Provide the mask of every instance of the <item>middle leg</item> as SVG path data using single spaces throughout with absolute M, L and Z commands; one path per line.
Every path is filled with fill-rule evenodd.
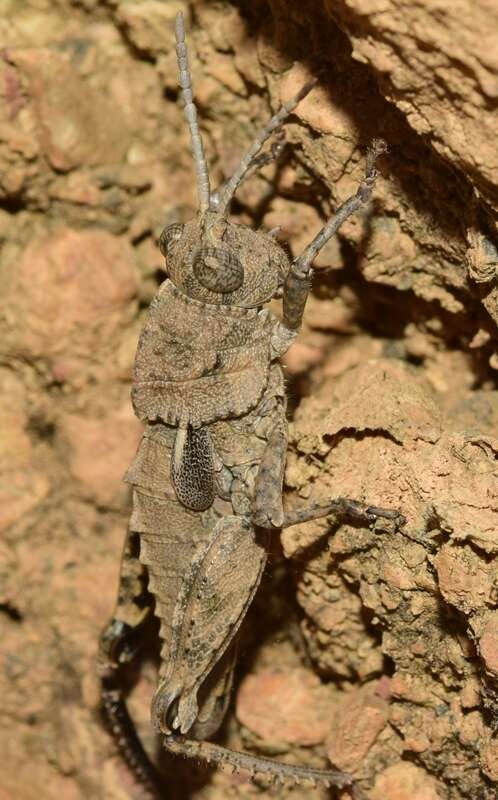
M 279 529 L 331 515 L 344 518 L 351 518 L 370 523 L 378 519 L 392 520 L 398 527 L 405 523 L 405 517 L 397 510 L 384 508 L 354 499 L 341 497 L 315 502 L 304 508 L 286 512 L 283 508 L 283 483 L 287 450 L 287 432 L 283 408 L 281 408 L 279 417 L 267 443 L 255 482 L 255 488 L 252 506 L 252 520 L 255 525 L 268 529 Z

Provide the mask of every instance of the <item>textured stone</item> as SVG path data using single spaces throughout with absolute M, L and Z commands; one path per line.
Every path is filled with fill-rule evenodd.
M 61 419 L 61 433 L 68 446 L 67 456 L 69 468 L 75 479 L 80 483 L 81 491 L 101 506 L 108 507 L 122 501 L 122 496 L 127 490 L 122 482 L 125 469 L 135 454 L 143 427 L 128 406 L 98 419 L 69 414 Z
M 383 430 L 397 441 L 404 441 L 415 438 L 435 442 L 440 434 L 440 414 L 429 385 L 403 364 L 395 359 L 385 359 L 366 363 L 356 370 L 346 371 L 334 388 L 334 394 L 330 399 L 330 410 L 320 422 L 319 430 L 330 435 L 349 428 L 365 431 Z M 317 428 L 316 421 L 312 419 L 300 421 L 299 429 L 304 433 L 309 429 Z M 381 380 L 383 392 L 377 391 Z
M 40 468 L 35 465 L 33 447 L 26 430 L 28 422 L 25 393 L 22 381 L 10 370 L 0 368 L 0 383 L 2 388 L 0 399 L 0 530 L 6 530 L 28 512 L 37 506 L 46 496 L 49 490 L 49 480 Z
M 54 232 L 34 236 L 21 255 L 16 270 L 6 275 L 6 289 L 1 302 L 10 323 L 9 330 L 0 349 L 12 352 L 12 348 L 27 358 L 42 358 L 48 360 L 58 382 L 81 380 L 81 370 L 91 371 L 91 358 L 99 351 L 108 352 L 113 338 L 135 310 L 134 298 L 137 292 L 137 278 L 132 250 L 126 241 L 100 230 L 79 231 L 60 228 Z
M 263 739 L 276 742 L 285 742 L 302 745 L 318 744 L 324 740 L 330 728 L 332 704 L 329 693 L 321 686 L 318 678 L 312 673 L 303 669 L 266 671 L 248 676 L 242 683 L 237 696 L 236 714 L 240 722 Z
M 399 763 L 391 766 L 384 770 L 377 778 L 371 794 L 371 800 L 416 800 L 441 800 L 442 795 L 438 791 L 438 783 L 422 769 L 410 763 Z
M 156 56 L 163 51 L 169 52 L 173 47 L 173 43 L 171 33 L 174 28 L 174 21 L 177 13 L 184 10 L 183 4 L 179 2 L 173 2 L 165 3 L 160 0 L 127 0 L 119 4 L 117 11 L 117 18 L 126 31 L 127 35 L 136 47 L 145 52 L 151 53 Z
M 463 612 L 468 612 L 472 609 L 482 608 L 490 599 L 495 579 L 495 568 L 480 553 L 468 546 L 457 546 L 450 544 L 445 544 L 438 552 L 435 561 L 440 589 L 446 600 Z
M 331 721 L 331 731 L 326 742 L 327 754 L 332 763 L 341 770 L 354 773 L 361 765 L 370 749 L 387 722 L 389 714 L 389 703 L 376 692 L 376 683 L 347 692 L 344 697 L 334 705 Z
M 497 782 L 498 780 L 498 739 L 492 739 L 488 744 L 483 753 L 482 762 L 482 766 L 485 773 L 492 781 Z
M 497 183 L 496 160 L 490 155 L 495 149 L 490 131 L 496 126 L 491 102 L 498 97 L 498 49 L 493 32 L 498 22 L 498 12 L 495 4 L 487 0 L 471 3 L 446 4 L 433 0 L 412 4 L 399 0 L 369 0 L 344 0 L 339 3 L 327 0 L 326 4 L 332 16 L 339 17 L 349 31 L 353 45 L 353 57 L 371 66 L 378 74 L 384 95 L 398 107 L 414 130 L 430 138 L 433 148 L 444 157 L 473 174 L 483 186 Z M 423 45 L 424 58 L 419 57 Z
M 37 120 L 40 146 L 55 169 L 65 171 L 80 165 L 119 161 L 125 153 L 126 141 L 122 134 L 125 127 L 125 120 L 120 109 L 113 101 L 92 89 L 78 74 L 67 58 L 53 50 L 37 48 L 10 50 L 9 57 L 28 78 L 28 92 L 32 99 Z
M 498 611 L 492 611 L 485 621 L 484 628 L 480 636 L 478 644 L 480 654 L 484 661 L 487 670 L 492 674 L 498 676 Z

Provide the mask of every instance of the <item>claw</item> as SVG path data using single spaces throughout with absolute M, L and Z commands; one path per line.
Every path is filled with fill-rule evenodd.
M 168 692 L 161 683 L 156 691 L 153 698 L 151 708 L 151 721 L 156 731 L 167 735 L 174 729 L 178 727 L 177 704 L 176 702 L 180 694 L 180 689 L 176 687 L 170 688 Z

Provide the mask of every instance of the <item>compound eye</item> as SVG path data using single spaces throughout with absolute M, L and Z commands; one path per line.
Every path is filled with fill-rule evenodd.
M 193 257 L 193 272 L 198 281 L 208 290 L 219 293 L 226 293 L 235 291 L 242 285 L 244 278 L 244 270 L 241 262 L 234 252 L 227 248 L 206 246 L 198 249 Z
M 158 244 L 161 252 L 163 256 L 167 257 L 170 249 L 181 237 L 185 226 L 181 223 L 173 223 L 173 224 L 166 226 L 161 233 Z

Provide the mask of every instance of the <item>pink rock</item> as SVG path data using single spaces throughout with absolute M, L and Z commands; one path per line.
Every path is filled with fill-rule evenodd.
M 419 677 L 408 672 L 396 672 L 396 674 L 392 677 L 390 687 L 393 696 L 421 705 L 430 702 L 431 696 L 430 687 L 423 682 Z
M 132 415 L 131 407 L 127 406 L 119 411 L 98 419 L 72 415 L 67 415 L 62 419 L 60 428 L 68 447 L 67 456 L 70 470 L 74 477 L 81 483 L 83 492 L 100 505 L 108 507 L 116 504 L 125 490 L 122 480 L 124 472 L 134 456 L 142 430 L 142 424 Z
M 27 78 L 26 91 L 33 105 L 38 125 L 38 136 L 40 147 L 56 170 L 66 171 L 83 164 L 95 164 L 121 161 L 129 142 L 124 117 L 120 108 L 108 96 L 96 90 L 81 78 L 68 59 L 54 49 L 30 47 L 9 50 L 9 58 Z
M 171 3 L 165 3 L 160 0 L 131 0 L 118 6 L 116 13 L 116 17 L 126 30 L 127 36 L 140 50 L 157 54 L 172 46 L 166 32 L 174 30 L 174 21 L 177 12 L 185 10 L 182 4 L 176 0 Z
M 378 694 L 376 684 L 370 683 L 359 689 L 355 689 L 345 694 L 344 698 L 334 705 L 330 726 L 330 733 L 326 742 L 327 754 L 333 764 L 340 769 L 349 772 L 354 772 L 361 764 L 375 740 L 386 724 L 389 716 L 389 705 L 386 699 Z
M 390 560 L 385 560 L 382 566 L 381 578 L 389 585 L 400 590 L 409 590 L 415 588 L 415 582 L 412 573 L 404 566 L 400 562 L 400 560 L 395 558 L 395 556 L 391 556 Z
M 322 133 L 333 133 L 342 143 L 348 142 L 350 157 L 354 147 L 354 143 L 357 137 L 351 117 L 339 108 L 331 104 L 329 91 L 324 86 L 316 86 L 299 104 L 294 113 L 313 128 Z M 286 102 L 293 97 L 310 78 L 310 75 L 302 64 L 296 64 L 286 75 L 281 84 L 281 101 Z
M 485 663 L 487 669 L 494 675 L 498 675 L 498 611 L 494 611 L 489 614 L 479 641 L 479 651 Z
M 35 466 L 33 448 L 26 430 L 28 419 L 26 411 L 26 388 L 20 379 L 11 370 L 3 369 L 0 373 L 0 431 L 0 530 L 4 530 L 13 524 L 45 498 L 49 490 L 49 482 L 45 474 Z
M 440 589 L 445 599 L 460 610 L 467 613 L 485 605 L 489 600 L 493 587 L 495 572 L 495 566 L 489 563 L 469 546 L 462 545 L 458 546 L 448 543 L 443 546 L 436 556 L 435 561 Z
M 3 298 L 10 328 L 0 348 L 19 353 L 28 358 L 44 358 L 57 369 L 60 376 L 69 380 L 78 373 L 88 368 L 84 363 L 95 362 L 100 354 L 108 353 L 114 337 L 135 312 L 135 299 L 138 285 L 133 250 L 126 241 L 101 230 L 78 231 L 62 228 L 51 233 L 32 238 L 22 254 L 15 268 L 9 271 Z
M 437 792 L 437 782 L 422 769 L 410 763 L 401 762 L 388 767 L 378 776 L 371 794 L 371 800 L 441 800 L 442 795 Z
M 485 749 L 482 756 L 482 763 L 483 769 L 490 779 L 496 782 L 498 781 L 498 740 L 492 738 Z
M 263 739 L 271 741 L 286 742 L 302 745 L 315 745 L 324 740 L 330 728 L 330 719 L 332 704 L 328 692 L 315 675 L 304 669 L 291 669 L 283 671 L 273 671 L 267 670 L 247 677 L 243 682 L 237 695 L 236 712 L 240 722 Z
M 323 351 L 320 347 L 316 346 L 316 341 L 299 341 L 293 342 L 288 351 L 284 354 L 283 361 L 286 370 L 289 374 L 293 375 L 305 372 L 320 363 L 323 357 Z
M 278 240 L 288 242 L 295 254 L 300 254 L 322 227 L 323 221 L 315 209 L 304 203 L 291 203 L 276 197 L 264 218 L 264 224 L 267 229 L 280 228 Z M 344 266 L 342 253 L 337 241 L 334 237 L 322 250 L 314 261 L 314 269 L 327 268 L 339 268 Z M 293 189 L 296 176 L 293 171 L 287 170 L 284 175 L 289 190 Z M 315 302 L 315 298 L 310 297 L 312 306 Z
M 299 428 L 302 433 L 313 432 L 326 432 L 329 436 L 347 428 L 363 431 L 380 429 L 387 432 L 398 441 L 406 442 L 422 440 L 435 443 L 441 435 L 441 414 L 428 383 L 411 372 L 407 366 L 397 359 L 381 359 L 369 361 L 345 372 L 334 385 L 328 412 L 319 422 L 309 413 L 307 419 L 299 420 Z M 385 393 L 378 391 L 380 380 Z
M 480 703 L 481 697 L 480 686 L 480 682 L 476 676 L 471 676 L 466 682 L 462 688 L 460 695 L 461 706 L 465 709 L 469 709 L 477 707 Z

